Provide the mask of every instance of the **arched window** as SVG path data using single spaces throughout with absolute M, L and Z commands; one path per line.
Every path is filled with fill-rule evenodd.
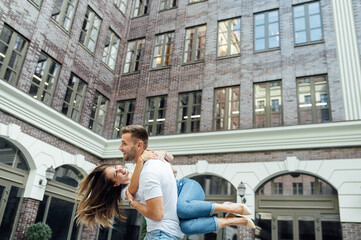
M 256 239 L 263 240 L 293 239 L 322 240 L 329 239 L 338 240 L 342 240 L 342 234 L 339 213 L 337 190 L 325 181 L 314 176 L 294 172 L 289 174 L 281 175 L 273 178 L 266 182 L 256 190 L 256 223 L 257 227 L 255 233 Z
M 220 202 L 228 201 L 235 202 L 236 200 L 236 193 L 237 191 L 235 187 L 233 187 L 231 183 L 224 179 L 216 176 L 210 175 L 202 175 L 198 176 L 192 177 L 192 179 L 196 180 L 202 187 L 205 193 L 206 199 L 206 200 L 210 200 Z
M 20 169 L 25 171 L 29 171 L 29 168 L 25 159 L 25 158 L 20 150 L 8 141 L 2 138 L 0 138 L 0 163 L 10 166 L 14 168 Z
M 58 167 L 56 170 L 55 177 L 55 181 L 74 187 L 78 187 L 79 184 L 83 176 L 80 171 L 79 171 L 75 168 L 69 165 L 65 165 Z

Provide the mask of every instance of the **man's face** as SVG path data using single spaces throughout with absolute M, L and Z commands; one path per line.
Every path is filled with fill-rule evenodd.
M 135 139 L 131 137 L 131 133 L 124 133 L 126 134 L 122 134 L 121 143 L 119 150 L 122 151 L 124 160 L 127 161 L 132 161 L 136 162 L 138 155 L 142 154 L 140 153 L 141 149 L 139 145 L 140 144 L 139 142 L 141 141 L 136 141 Z

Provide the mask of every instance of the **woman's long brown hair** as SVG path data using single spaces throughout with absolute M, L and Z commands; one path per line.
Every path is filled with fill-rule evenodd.
M 78 207 L 76 215 L 77 221 L 76 219 L 77 224 L 83 223 L 92 228 L 98 223 L 103 227 L 112 227 L 113 220 L 114 216 L 119 218 L 121 221 L 125 221 L 126 218 L 120 208 L 122 202 L 121 197 L 121 192 L 124 187 L 124 184 L 114 188 L 114 182 L 106 178 L 105 172 L 105 168 L 113 166 L 113 164 L 102 164 L 98 166 L 88 175 L 81 181 L 77 194 L 76 200 L 81 198 Z

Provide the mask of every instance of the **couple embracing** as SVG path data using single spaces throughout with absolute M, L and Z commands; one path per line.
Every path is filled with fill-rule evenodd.
M 83 222 L 88 225 L 93 226 L 97 223 L 104 227 L 111 227 L 114 216 L 122 220 L 126 219 L 121 210 L 121 200 L 128 200 L 129 205 L 145 217 L 147 224 L 147 234 L 144 240 L 163 239 L 181 240 L 184 234 L 188 235 L 203 234 L 217 231 L 225 226 L 240 225 L 256 228 L 252 220 L 241 216 L 252 214 L 245 205 L 236 203 L 226 203 L 220 204 L 212 202 L 204 201 L 205 195 L 203 189 L 196 181 L 184 178 L 180 180 L 175 179 L 176 172 L 169 162 L 174 158 L 171 154 L 163 152 L 154 152 L 147 150 L 148 142 L 148 133 L 142 126 L 130 125 L 122 129 L 121 149 L 125 161 L 132 161 L 136 164 L 133 173 L 121 165 L 101 164 L 82 180 L 78 192 L 78 197 L 84 195 L 80 201 L 77 212 L 77 223 Z M 227 212 L 226 218 L 219 218 L 211 215 L 220 212 Z

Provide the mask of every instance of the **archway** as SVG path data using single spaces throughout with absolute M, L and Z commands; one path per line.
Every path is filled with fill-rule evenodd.
M 17 147 L 7 140 L 3 138 L 0 138 L 0 232 L 1 234 L 0 239 L 11 239 L 14 234 L 17 220 L 19 216 L 19 209 L 22 204 L 26 181 L 27 181 L 29 170 L 28 164 L 23 154 Z
M 257 189 L 255 198 L 256 216 L 256 224 L 255 239 L 264 240 L 279 240 L 283 239 L 304 240 L 326 240 L 330 239 L 335 240 L 342 239 L 342 234 L 339 214 L 338 197 L 336 189 L 326 182 L 314 176 L 294 172 L 292 173 L 278 176 L 271 179 Z

